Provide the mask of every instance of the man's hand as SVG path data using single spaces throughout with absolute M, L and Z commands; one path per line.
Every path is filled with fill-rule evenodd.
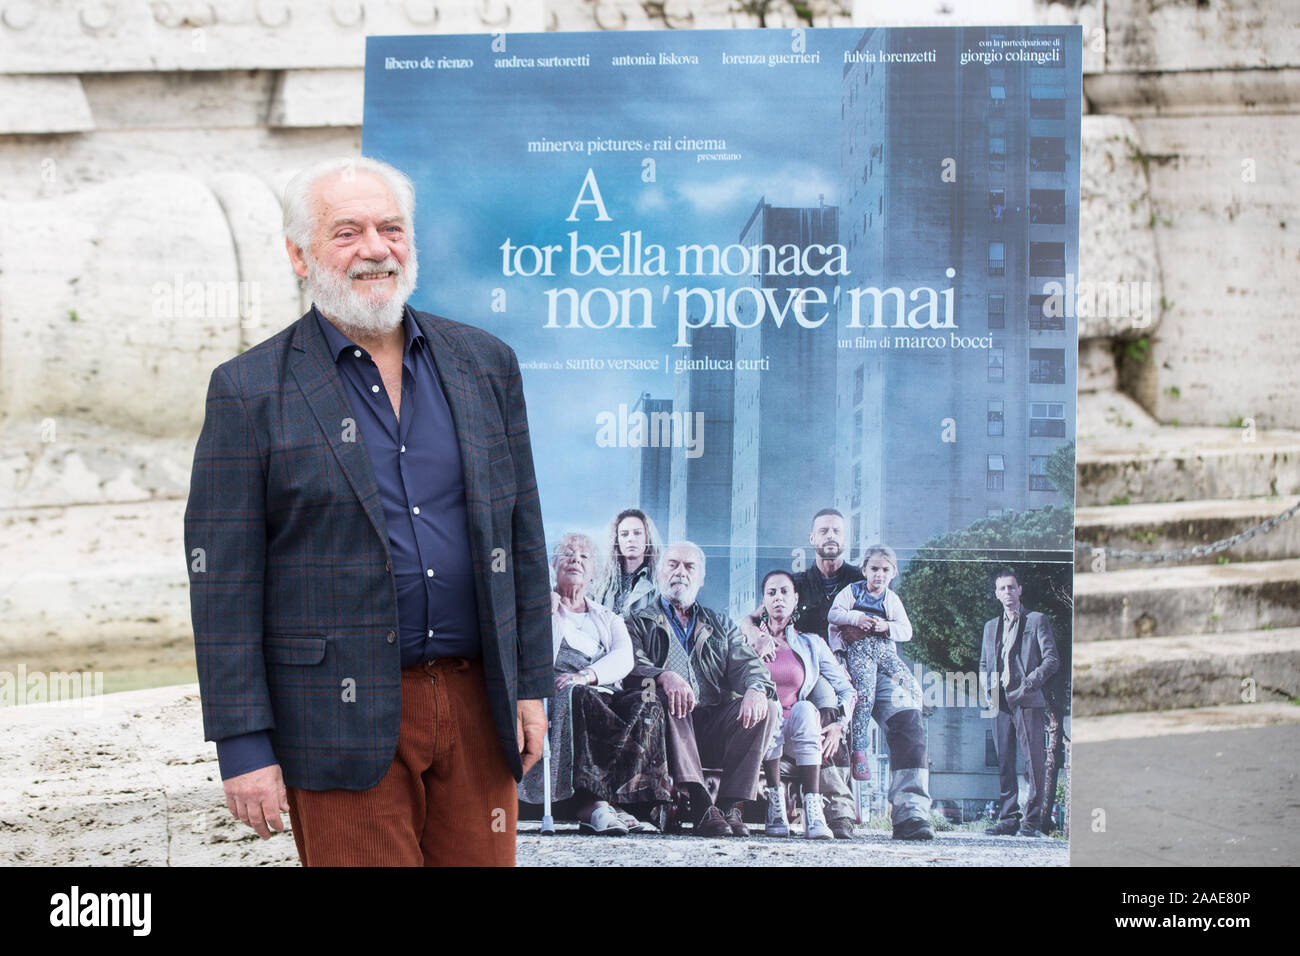
M 763 721 L 767 714 L 767 696 L 760 690 L 751 687 L 744 695 L 739 712 L 738 719 L 745 729 L 750 729 Z
M 823 761 L 828 761 L 834 758 L 839 749 L 843 733 L 841 725 L 837 722 L 832 722 L 821 729 L 822 738 L 821 749 Z
M 658 677 L 658 682 L 668 699 L 670 715 L 675 718 L 683 718 L 690 714 L 696 704 L 696 697 L 688 682 L 673 671 L 663 671 Z
M 527 773 L 542 756 L 543 742 L 547 729 L 547 719 L 542 699 L 520 699 L 517 703 L 517 741 L 522 762 L 523 773 Z
M 870 626 L 869 630 L 871 634 L 879 636 L 887 636 L 891 630 L 887 620 L 870 615 L 868 622 Z
M 740 628 L 742 634 L 756 654 L 764 661 L 773 661 L 776 657 L 776 640 L 767 632 L 746 620 L 741 623 Z
M 869 632 L 862 628 L 851 625 L 839 625 L 839 633 L 842 641 L 846 643 L 853 643 L 864 639 L 869 636 Z
M 226 779 L 223 783 L 227 805 L 232 815 L 253 829 L 263 839 L 270 839 L 272 829 L 281 833 L 284 828 L 281 812 L 288 812 L 287 792 L 283 780 L 280 765 L 275 764 Z

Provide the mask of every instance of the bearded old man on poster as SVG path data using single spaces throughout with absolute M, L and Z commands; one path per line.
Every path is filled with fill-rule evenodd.
M 214 369 L 209 386 L 205 421 L 196 450 L 184 526 L 205 737 L 216 742 L 228 809 L 265 838 L 284 827 L 280 813 L 287 809 L 302 865 L 514 864 L 517 779 L 539 758 L 546 724 L 542 701 L 553 689 L 547 562 L 519 368 L 514 351 L 483 330 L 408 308 L 418 273 L 413 233 L 414 187 L 399 170 L 367 158 L 324 161 L 298 174 L 285 190 L 285 247 L 314 304 L 310 311 L 282 332 Z

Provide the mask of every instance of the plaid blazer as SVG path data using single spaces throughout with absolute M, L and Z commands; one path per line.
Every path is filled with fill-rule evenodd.
M 401 712 L 397 603 L 386 525 L 374 473 L 326 341 L 311 311 L 282 332 L 215 368 L 210 379 L 204 424 L 196 446 L 184 531 L 205 740 L 214 740 L 267 729 L 287 786 L 305 789 L 368 789 L 385 776 L 396 750 Z M 481 329 L 414 311 L 430 347 L 456 427 L 462 460 L 487 692 L 499 740 L 517 779 L 522 774 L 515 729 L 518 698 L 545 698 L 553 691 L 548 567 L 518 362 L 511 348 Z

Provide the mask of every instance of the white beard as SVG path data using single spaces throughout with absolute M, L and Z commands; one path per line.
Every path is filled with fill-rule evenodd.
M 351 337 L 369 338 L 390 333 L 402 323 L 405 304 L 416 286 L 418 271 L 416 251 L 412 246 L 404 268 L 391 255 L 383 260 L 367 260 L 341 274 L 323 266 L 307 250 L 303 253 L 307 268 L 305 287 L 316 308 Z M 354 292 L 351 284 L 352 272 L 383 271 L 388 270 L 396 272 L 396 290 L 389 296 L 378 290 L 372 293 Z

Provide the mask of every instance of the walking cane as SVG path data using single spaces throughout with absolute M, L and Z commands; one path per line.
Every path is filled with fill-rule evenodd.
M 544 811 L 540 831 L 541 835 L 555 835 L 555 829 L 551 805 L 551 780 L 550 761 L 551 753 L 549 737 L 550 726 L 549 719 L 549 698 L 545 698 L 544 703 L 544 711 L 547 718 L 543 746 L 542 765 L 543 763 Z

